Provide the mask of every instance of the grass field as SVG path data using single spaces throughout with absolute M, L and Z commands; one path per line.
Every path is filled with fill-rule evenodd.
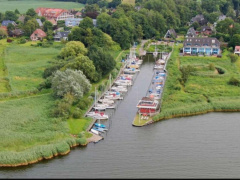
M 44 94 L 44 95 L 7 101 L 0 101 L 0 121 L 1 125 L 0 129 L 0 151 L 22 151 L 27 149 L 33 146 L 47 144 L 59 141 L 65 138 L 69 137 L 67 123 L 59 119 L 55 118 L 50 118 L 49 113 L 54 104 L 54 98 L 49 94 Z
M 21 12 L 19 13 L 25 13 L 28 9 L 32 8 L 36 9 L 38 7 L 57 8 L 72 9 L 77 9 L 79 10 L 83 8 L 84 6 L 84 4 L 82 4 L 74 2 L 53 1 L 51 0 L 0 0 L 0 12 L 4 12 L 8 10 L 15 11 L 13 10 L 17 9 Z
M 55 48 L 51 47 L 47 48 L 38 47 L 34 47 L 23 45 L 10 45 L 6 50 L 5 58 L 5 63 L 7 67 L 8 73 L 8 77 L 10 81 L 11 90 L 14 91 L 20 91 L 31 90 L 35 88 L 44 80 L 42 76 L 44 69 L 48 66 L 49 66 L 51 61 L 59 54 L 60 50 L 59 48 Z
M 231 63 L 230 59 L 227 56 L 228 52 L 224 52 L 222 58 L 210 57 L 201 57 L 195 56 L 183 57 L 179 57 L 179 47 L 181 46 L 176 46 L 167 66 L 168 74 L 167 79 L 164 90 L 162 104 L 161 113 L 157 115 L 152 119 L 156 121 L 167 118 L 205 113 L 211 111 L 240 111 L 240 87 L 227 84 L 229 80 L 232 76 L 240 80 L 239 61 L 236 63 Z M 185 84 L 180 83 L 182 75 L 180 68 L 189 65 L 191 65 L 195 70 L 191 72 Z M 225 72 L 220 74 L 216 69 L 217 68 Z M 210 70 L 210 64 L 213 64 L 215 68 Z

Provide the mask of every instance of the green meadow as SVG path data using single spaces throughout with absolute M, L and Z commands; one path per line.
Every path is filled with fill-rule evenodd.
M 28 9 L 33 8 L 35 9 L 39 7 L 54 8 L 74 9 L 81 10 L 84 6 L 84 4 L 82 4 L 74 2 L 55 1 L 51 0 L 0 0 L 0 12 L 11 11 L 15 11 L 13 10 L 18 9 L 22 14 L 25 13 Z
M 213 57 L 187 56 L 179 56 L 179 49 L 181 45 L 175 46 L 174 50 L 168 62 L 167 69 L 168 73 L 163 95 L 161 112 L 152 119 L 155 121 L 176 117 L 199 114 L 215 111 L 240 111 L 240 87 L 228 84 L 231 77 L 234 77 L 240 80 L 239 58 L 236 63 L 231 63 L 230 58 L 226 55 L 230 52 L 224 51 L 222 58 Z M 186 83 L 181 83 L 182 79 L 182 72 L 180 69 L 189 65 L 195 69 L 190 72 Z
M 4 60 L 8 71 L 8 78 L 10 82 L 10 87 L 13 92 L 18 91 L 22 91 L 31 90 L 37 87 L 40 83 L 44 81 L 43 77 L 42 76 L 44 69 L 50 65 L 51 61 L 60 53 L 60 49 L 58 48 L 51 47 L 47 48 L 27 46 L 14 45 L 10 45 L 12 46 L 7 47 Z

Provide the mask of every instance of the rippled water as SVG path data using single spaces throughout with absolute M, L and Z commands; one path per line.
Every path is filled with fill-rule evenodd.
M 240 122 L 239 113 L 210 113 L 203 115 L 170 119 L 156 123 L 143 127 L 133 127 L 132 122 L 137 110 L 136 105 L 139 99 L 146 94 L 148 86 L 151 80 L 152 74 L 153 63 L 146 58 L 144 63 L 139 74 L 138 74 L 133 86 L 123 100 L 119 103 L 110 120 L 104 122 L 110 126 L 105 139 L 96 144 L 91 143 L 86 147 L 77 147 L 71 150 L 70 154 L 50 160 L 46 160 L 29 166 L 16 168 L 0 168 L 0 178 L 240 178 Z

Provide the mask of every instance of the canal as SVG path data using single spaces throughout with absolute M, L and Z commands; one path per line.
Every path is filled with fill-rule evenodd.
M 196 116 L 177 118 L 166 120 L 143 127 L 135 127 L 131 125 L 137 111 L 136 105 L 139 99 L 146 95 L 152 76 L 154 63 L 151 57 L 146 56 L 141 67 L 141 71 L 137 74 L 133 85 L 129 90 L 122 101 L 120 101 L 116 110 L 112 112 L 110 119 L 103 122 L 109 126 L 109 130 L 105 136 L 104 140 L 97 143 L 91 143 L 84 147 L 74 147 L 68 155 L 59 157 L 50 160 L 46 160 L 25 167 L 11 168 L 0 168 L 0 178 L 92 178 L 96 179 L 101 178 L 240 178 L 240 124 L 239 113 L 210 113 Z

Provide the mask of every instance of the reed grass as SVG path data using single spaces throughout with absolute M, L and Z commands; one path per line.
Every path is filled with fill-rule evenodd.
M 240 80 L 240 71 L 238 65 L 238 61 L 235 63 L 231 63 L 231 62 L 227 55 L 229 52 L 225 51 L 222 58 L 212 57 L 186 56 L 179 56 L 179 49 L 182 45 L 180 44 L 174 47 L 174 50 L 168 62 L 167 69 L 168 73 L 166 82 L 163 93 L 162 102 L 161 112 L 153 117 L 153 121 L 158 121 L 163 119 L 167 119 L 177 117 L 201 114 L 209 112 L 218 111 L 240 111 L 240 87 L 231 85 L 228 84 L 229 78 L 233 76 Z M 180 82 L 181 74 L 180 67 L 190 65 L 195 68 L 195 71 L 191 73 L 186 83 L 183 86 Z M 220 74 L 215 70 L 209 70 L 209 64 L 214 64 L 215 68 L 220 68 L 225 74 Z

